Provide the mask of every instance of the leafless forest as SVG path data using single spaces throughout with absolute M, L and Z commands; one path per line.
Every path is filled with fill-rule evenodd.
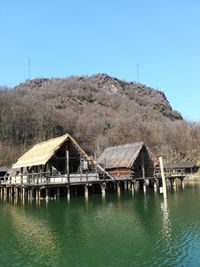
M 200 125 L 197 123 L 193 123 L 185 121 L 178 112 L 172 109 L 164 94 L 164 93 L 134 82 L 130 82 L 122 81 L 104 74 L 97 74 L 92 76 L 72 77 L 64 79 L 37 79 L 25 82 L 11 89 L 2 87 L 0 89 L 0 165 L 11 165 L 17 158 L 21 154 L 34 144 L 40 141 L 69 132 L 75 138 L 90 155 L 95 153 L 100 154 L 105 147 L 118 144 L 123 144 L 129 142 L 144 141 L 151 149 L 155 155 L 162 154 L 166 161 L 189 160 L 199 161 L 200 157 Z

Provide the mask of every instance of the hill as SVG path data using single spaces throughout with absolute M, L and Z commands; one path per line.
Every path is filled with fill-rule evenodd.
M 24 151 L 36 142 L 68 132 L 74 136 L 88 153 L 95 153 L 100 154 L 105 147 L 129 142 L 144 141 L 152 150 L 156 154 L 161 154 L 165 157 L 167 161 L 174 160 L 198 160 L 200 149 L 198 142 L 200 135 L 200 126 L 184 121 L 179 112 L 173 110 L 164 93 L 144 85 L 133 82 L 123 81 L 109 76 L 105 74 L 97 74 L 90 76 L 75 76 L 64 79 L 34 79 L 21 84 L 12 89 L 0 88 L 0 165 L 11 164 Z

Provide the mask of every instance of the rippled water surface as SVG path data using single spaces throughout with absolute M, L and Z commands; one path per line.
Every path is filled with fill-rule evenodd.
M 0 201 L 0 266 L 125 266 L 200 266 L 200 184 L 186 185 L 184 190 L 169 192 L 167 202 L 163 202 L 162 195 L 149 190 L 146 195 L 141 191 L 132 196 L 131 193 L 123 192 L 120 197 L 115 193 L 109 193 L 104 200 L 100 195 L 91 195 L 87 201 L 83 197 L 71 198 L 70 202 L 65 199 L 47 201 L 43 200 L 39 202 L 35 201 Z

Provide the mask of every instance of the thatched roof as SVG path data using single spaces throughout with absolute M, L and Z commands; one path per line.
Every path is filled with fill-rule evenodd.
M 143 142 L 138 142 L 136 143 L 128 144 L 106 148 L 103 152 L 96 161 L 107 169 L 118 168 L 131 168 L 134 162 L 137 158 L 144 144 Z
M 164 168 L 169 169 L 182 169 L 189 168 L 193 168 L 197 165 L 193 162 L 180 162 L 178 163 L 172 163 L 166 164 L 165 163 Z
M 11 167 L 14 169 L 23 167 L 32 166 L 45 165 L 48 161 L 60 147 L 63 143 L 69 139 L 71 140 L 71 141 L 79 152 L 86 160 L 90 160 L 90 158 L 82 149 L 78 144 L 69 134 L 65 134 L 65 135 L 45 141 L 41 143 L 35 145 L 28 151 L 18 159 L 18 161 Z

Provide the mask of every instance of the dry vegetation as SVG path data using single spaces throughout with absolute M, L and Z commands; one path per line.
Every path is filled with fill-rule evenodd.
M 98 74 L 87 77 L 70 77 L 66 79 L 37 79 L 21 84 L 13 89 L 1 88 L 0 91 L 0 165 L 8 165 L 15 161 L 17 157 L 35 143 L 67 132 L 73 135 L 88 153 L 101 153 L 104 148 L 111 145 L 122 144 L 127 142 L 144 141 L 151 149 L 156 154 L 162 154 L 168 161 L 175 160 L 199 160 L 200 148 L 198 141 L 200 138 L 200 126 L 183 120 L 180 114 L 172 109 L 163 92 L 161 92 L 137 83 L 130 83 L 113 78 L 105 74 Z

